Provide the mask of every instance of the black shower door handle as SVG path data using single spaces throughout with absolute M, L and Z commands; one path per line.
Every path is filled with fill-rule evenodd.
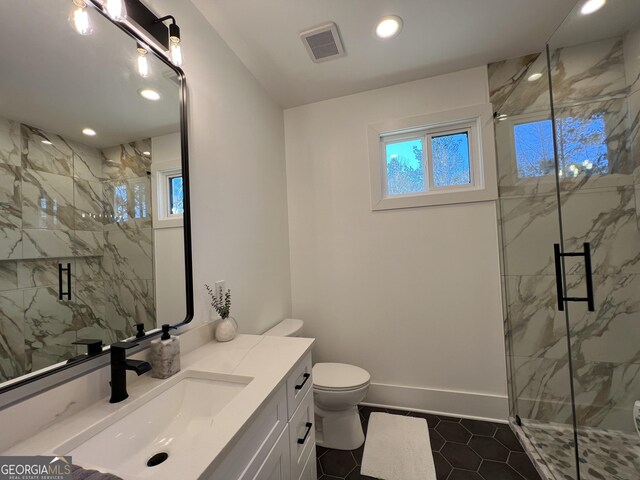
M 59 268 L 58 274 L 59 286 L 59 300 L 63 300 L 66 295 L 68 300 L 71 300 L 71 264 L 67 262 L 67 266 L 65 268 L 60 262 L 58 266 Z M 67 277 L 66 282 L 67 286 L 66 293 L 63 289 L 63 272 L 66 272 Z
M 561 253 L 559 244 L 554 244 L 554 254 L 556 278 L 556 284 L 558 304 L 558 310 L 564 311 L 564 301 L 582 302 L 586 302 L 588 307 L 589 312 L 595 311 L 592 271 L 591 252 L 590 243 L 587 242 L 583 244 L 583 252 Z M 577 257 L 580 256 L 584 257 L 585 263 L 585 269 L 587 297 L 566 297 L 563 291 L 562 266 L 562 257 Z

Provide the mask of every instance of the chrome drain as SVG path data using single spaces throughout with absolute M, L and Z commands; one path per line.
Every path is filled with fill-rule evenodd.
M 160 452 L 152 456 L 147 462 L 147 466 L 149 467 L 153 467 L 158 465 L 162 463 L 169 457 L 168 453 L 164 452 Z

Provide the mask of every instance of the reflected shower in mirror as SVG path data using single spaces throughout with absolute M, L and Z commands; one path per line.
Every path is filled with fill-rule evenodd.
M 106 345 L 136 335 L 136 323 L 148 331 L 164 323 L 176 324 L 186 319 L 180 107 L 181 81 L 175 71 L 93 8 L 86 8 L 80 35 L 72 10 L 79 8 L 70 0 L 37 0 L 26 2 L 1 2 L 0 15 L 4 20 L 0 41 L 5 46 L 0 84 L 0 383 L 73 358 L 88 351 L 86 346 L 75 343 L 97 338 Z

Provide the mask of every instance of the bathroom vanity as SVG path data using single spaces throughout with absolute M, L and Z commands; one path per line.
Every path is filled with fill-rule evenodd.
M 241 335 L 229 343 L 210 342 L 182 357 L 182 371 L 167 380 L 154 379 L 147 375 L 131 381 L 128 400 L 111 405 L 106 398 L 74 414 L 61 419 L 6 451 L 2 455 L 71 455 L 73 463 L 84 467 L 112 473 L 126 480 L 150 479 L 213 480 L 251 479 L 316 480 L 314 414 L 311 353 L 312 339 Z

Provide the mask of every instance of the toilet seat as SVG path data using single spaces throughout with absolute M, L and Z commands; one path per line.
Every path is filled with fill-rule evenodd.
M 349 391 L 359 389 L 368 385 L 370 381 L 370 374 L 365 370 L 353 365 L 337 363 L 316 363 L 313 367 L 312 371 L 313 375 L 314 389 L 320 391 Z

